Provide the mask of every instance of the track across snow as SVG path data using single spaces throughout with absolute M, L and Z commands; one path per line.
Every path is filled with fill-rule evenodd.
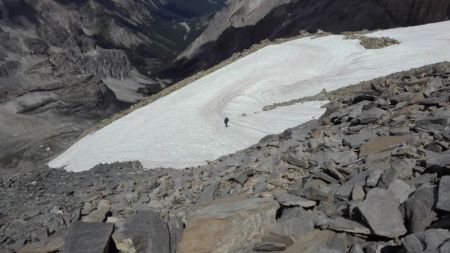
M 450 22 L 442 22 L 422 26 L 394 29 L 372 33 L 367 36 L 376 37 L 387 36 L 398 40 L 402 43 L 381 49 L 364 49 L 357 40 L 344 40 L 342 36 L 335 35 L 317 38 L 305 38 L 266 47 L 150 104 L 131 113 L 96 132 L 84 137 L 57 158 L 50 162 L 49 167 L 63 167 L 70 171 L 81 171 L 89 169 L 99 163 L 108 163 L 119 161 L 140 160 L 146 168 L 167 167 L 181 168 L 204 164 L 206 160 L 212 160 L 224 155 L 243 149 L 257 142 L 267 134 L 277 133 L 319 116 L 323 113 L 322 102 L 312 102 L 284 107 L 265 112 L 261 109 L 267 105 L 317 94 L 323 89 L 331 90 L 389 74 L 443 61 L 450 61 Z M 230 118 L 230 127 L 226 129 L 223 122 L 225 116 Z

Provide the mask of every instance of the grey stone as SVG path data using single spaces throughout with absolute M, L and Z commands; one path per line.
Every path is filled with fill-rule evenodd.
M 438 78 L 431 78 L 426 85 L 426 87 L 423 93 L 425 97 L 430 97 L 432 93 L 440 89 L 443 85 L 442 79 Z
M 107 214 L 110 212 L 111 208 L 111 204 L 106 200 L 101 200 L 98 204 L 97 209 L 91 213 L 87 216 L 86 216 L 81 219 L 85 222 L 92 222 L 96 223 L 97 222 L 101 222 L 105 221 Z
M 113 235 L 113 239 L 118 249 L 123 252 L 153 252 L 170 253 L 170 238 L 167 224 L 160 218 L 159 214 L 152 211 L 141 211 L 136 214 L 125 221 L 124 225 L 117 230 Z
M 410 135 L 405 135 L 401 136 L 384 136 L 372 138 L 372 139 L 360 147 L 360 157 L 363 157 L 372 154 L 376 153 L 390 150 L 403 144 L 408 140 L 409 136 Z
M 390 238 L 394 238 L 405 234 L 407 231 L 403 224 L 403 218 L 399 209 L 399 202 L 386 190 L 375 188 L 368 192 L 365 200 L 361 203 L 357 205 L 357 207 L 375 234 L 378 235 Z
M 64 244 L 62 252 L 67 253 L 90 253 L 109 252 L 115 250 L 111 239 L 111 235 L 113 231 L 113 224 L 95 223 L 75 222 L 70 228 L 68 233 L 64 239 Z
M 364 253 L 363 247 L 359 244 L 354 244 L 349 252 L 350 253 Z
M 286 253 L 300 253 L 298 252 L 307 253 L 317 253 L 317 251 L 324 247 L 331 241 L 336 237 L 336 233 L 332 231 L 324 230 L 317 230 L 294 238 L 294 243 L 288 249 L 283 252 Z
M 364 143 L 373 138 L 377 137 L 377 135 L 375 131 L 369 130 L 362 130 L 361 132 L 357 134 L 349 135 L 344 136 L 343 141 L 343 145 L 348 146 L 352 148 L 358 148 L 364 144 Z
M 244 172 L 242 173 L 233 179 L 241 185 L 243 185 L 247 182 L 248 178 L 247 172 Z
M 402 239 L 402 245 L 406 252 L 416 253 L 427 252 L 434 252 L 438 253 L 442 252 L 443 247 L 447 247 L 444 243 L 450 241 L 450 231 L 442 229 L 432 229 L 421 232 L 411 234 Z
M 450 252 L 450 241 L 447 241 L 443 243 L 439 248 L 439 253 L 446 253 Z
M 345 232 L 355 234 L 363 234 L 367 235 L 371 234 L 371 233 L 370 229 L 366 227 L 355 221 L 349 220 L 341 217 L 337 217 L 339 218 L 331 219 L 328 225 L 327 226 L 328 229 L 341 232 Z
M 414 189 L 412 188 L 406 183 L 400 180 L 396 179 L 389 185 L 388 190 L 393 193 L 395 197 L 399 202 L 401 204 L 405 202 L 414 191 Z
M 362 113 L 352 120 L 352 125 L 364 124 L 368 124 L 373 122 L 377 120 L 384 114 L 385 114 L 385 111 L 379 108 L 375 107 L 367 110 L 363 110 Z
M 254 251 L 259 252 L 266 252 L 281 251 L 286 250 L 289 246 L 293 244 L 293 240 L 290 237 L 283 235 L 272 233 L 271 233 L 267 235 L 264 235 L 259 243 L 255 244 L 254 248 Z
M 364 200 L 365 196 L 365 192 L 361 184 L 357 184 L 353 187 L 352 194 L 352 200 Z
M 437 173 L 426 173 L 422 174 L 418 173 L 415 173 L 414 177 L 411 181 L 416 188 L 420 187 L 424 185 L 428 185 L 437 181 L 438 175 Z M 416 169 L 417 171 L 417 168 Z
M 344 253 L 340 250 L 336 249 L 331 249 L 322 247 L 320 248 L 315 252 L 320 253 Z
M 167 225 L 168 223 L 168 229 L 170 238 L 169 243 L 170 241 L 170 249 L 171 253 L 175 253 L 178 252 L 178 247 L 181 240 L 184 228 L 184 225 L 182 220 L 181 217 L 171 214 L 169 214 L 168 220 Z
M 55 252 L 60 251 L 62 247 L 64 244 L 64 239 L 61 237 L 55 237 L 57 238 L 52 238 L 47 240 L 33 243 L 27 245 L 23 248 L 18 251 L 18 253 L 42 253 Z
M 373 187 L 377 186 L 380 179 L 383 174 L 383 170 L 377 169 L 373 170 L 372 170 L 366 180 L 366 185 L 370 187 Z
M 384 170 L 388 168 L 391 168 L 391 160 L 392 154 L 391 156 L 391 151 L 383 151 L 385 152 L 381 152 L 370 154 L 366 157 L 365 162 L 365 168 L 371 170 L 377 169 L 380 170 Z
M 287 235 L 297 236 L 311 232 L 314 230 L 316 215 L 310 210 L 305 210 L 301 207 L 292 208 L 284 209 L 278 221 L 278 226 L 281 232 Z
M 279 203 L 282 206 L 300 206 L 306 208 L 314 207 L 316 204 L 316 202 L 311 200 L 305 199 L 301 197 L 293 195 L 291 195 L 285 192 L 280 192 L 282 193 L 277 193 L 275 194 L 275 198 Z
M 429 169 L 434 169 L 439 173 L 448 173 L 450 170 L 450 153 L 435 153 L 427 150 L 426 155 L 426 167 Z
M 435 202 L 434 191 L 434 187 L 428 185 L 424 185 L 416 190 L 414 194 L 404 203 L 404 209 L 407 227 L 409 232 L 417 232 L 424 231 L 432 222 L 438 215 L 432 210 Z
M 407 179 L 411 178 L 414 169 L 416 165 L 416 160 L 414 159 L 396 159 L 391 162 L 391 167 L 396 173 L 396 177 L 402 179 Z
M 391 135 L 398 136 L 409 134 L 410 134 L 410 128 L 408 126 L 405 126 L 401 127 L 391 128 L 390 131 Z
M 254 187 L 254 192 L 257 193 L 261 193 L 266 191 L 267 189 L 268 191 L 268 186 L 266 182 L 262 182 L 260 181 L 256 183 Z
M 278 203 L 270 198 L 253 198 L 249 199 L 244 196 L 236 196 L 236 197 L 224 199 L 219 199 L 205 205 L 200 205 L 191 212 L 186 223 L 187 225 L 180 243 L 179 252 L 237 252 L 245 246 L 253 245 L 258 242 L 261 237 L 275 228 L 276 224 L 276 213 L 279 208 Z
M 439 186 L 437 206 L 438 209 L 450 212 L 450 176 L 445 176 L 440 179 Z
M 310 180 L 306 183 L 303 191 L 304 197 L 310 200 L 319 201 L 324 201 L 331 202 L 333 198 L 331 191 L 328 186 L 324 181 L 315 179 L 316 180 Z
M 336 164 L 343 165 L 347 165 L 352 163 L 358 159 L 358 157 L 356 153 L 350 150 L 346 150 L 348 151 L 338 152 L 332 152 L 329 156 L 329 158 L 333 160 Z
M 215 197 L 217 194 L 219 184 L 215 182 L 212 182 L 212 183 L 204 188 L 200 194 L 198 199 L 197 202 L 200 203 L 206 202 L 208 201 L 212 201 Z
M 285 159 L 289 164 L 297 166 L 303 168 L 309 168 L 309 163 L 307 159 L 297 157 L 297 156 L 291 153 L 287 155 Z

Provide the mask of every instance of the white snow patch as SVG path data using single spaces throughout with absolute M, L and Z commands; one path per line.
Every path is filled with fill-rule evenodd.
M 191 30 L 191 28 L 187 22 L 180 22 L 182 23 L 178 23 L 185 28 L 187 33 L 189 33 Z
M 212 160 L 224 155 L 243 149 L 257 142 L 267 134 L 278 133 L 289 127 L 293 127 L 322 114 L 321 102 L 312 102 L 279 108 L 266 112 L 262 111 L 262 107 L 276 102 L 282 102 L 319 93 L 322 89 L 333 90 L 351 84 L 429 64 L 450 60 L 450 21 L 421 26 L 388 30 L 374 33 L 369 36 L 387 36 L 399 40 L 401 44 L 375 50 L 364 49 L 357 40 L 343 40 L 343 36 L 330 36 L 313 39 L 305 38 L 267 47 L 235 62 L 145 107 L 141 108 L 94 133 L 83 138 L 50 163 L 50 167 L 63 167 L 70 171 L 81 171 L 89 169 L 99 163 L 108 163 L 119 161 L 140 160 L 146 168 L 165 167 L 174 167 L 179 168 L 204 164 L 206 160 Z M 225 129 L 223 121 L 224 117 L 230 117 L 230 127 Z

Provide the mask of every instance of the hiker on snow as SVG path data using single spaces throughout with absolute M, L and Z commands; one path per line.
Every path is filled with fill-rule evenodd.
M 226 129 L 228 127 L 229 119 L 228 117 L 225 117 L 224 121 Z

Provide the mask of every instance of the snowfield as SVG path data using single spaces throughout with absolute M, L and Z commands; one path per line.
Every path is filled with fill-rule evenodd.
M 245 148 L 256 143 L 267 134 L 278 133 L 314 118 L 318 118 L 325 110 L 320 108 L 323 102 L 312 102 L 284 107 L 265 112 L 262 108 L 275 102 L 283 102 L 319 93 L 322 89 L 333 90 L 351 84 L 429 64 L 450 60 L 450 22 L 442 22 L 422 26 L 394 29 L 372 33 L 366 36 L 376 37 L 387 36 L 396 39 L 402 43 L 381 49 L 364 49 L 357 40 L 345 40 L 340 35 L 315 38 L 303 38 L 277 45 L 271 45 L 233 63 L 147 106 L 137 110 L 96 132 L 84 137 L 57 158 L 50 162 L 49 167 L 63 167 L 70 171 L 81 171 L 89 169 L 99 163 L 108 163 L 119 161 L 140 160 L 146 168 L 167 167 L 181 168 L 204 164 L 206 160 L 213 160 L 219 157 Z M 223 117 L 230 117 L 230 127 L 225 129 Z

